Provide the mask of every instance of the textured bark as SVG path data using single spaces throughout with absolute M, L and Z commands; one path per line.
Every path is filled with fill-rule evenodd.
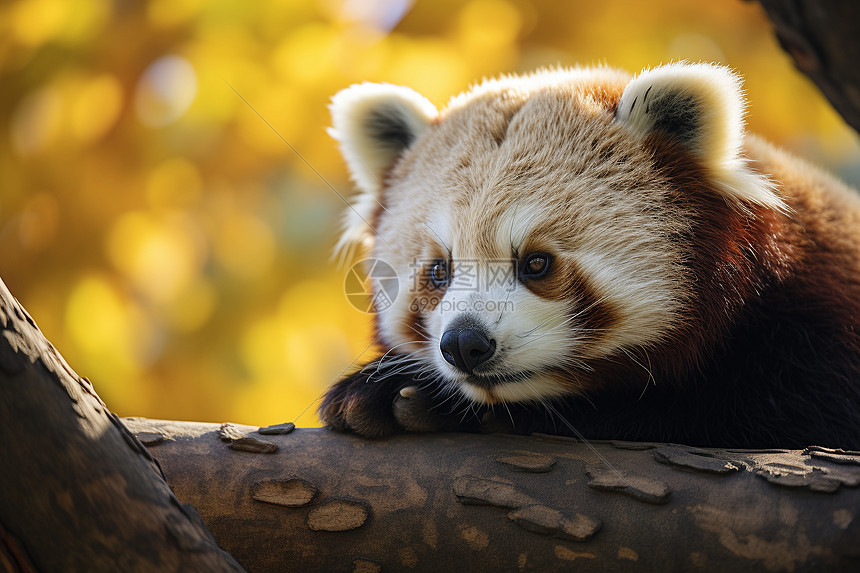
M 799 70 L 811 78 L 843 117 L 854 129 L 860 132 L 860 40 L 860 3 L 856 0 L 759 0 L 774 25 L 777 37 L 785 51 L 790 54 Z
M 192 507 L 179 503 L 166 484 L 156 462 L 95 393 L 89 381 L 76 375 L 40 332 L 25 311 L 0 281 L 0 570 L 11 571 L 242 571 L 241 567 L 215 544 Z
M 561 437 L 460 434 L 402 435 L 382 440 L 369 440 L 324 429 L 300 429 L 278 435 L 260 435 L 255 427 L 126 419 L 128 427 L 145 439 L 179 499 L 197 506 L 213 536 L 251 572 L 278 571 L 288 567 L 303 571 L 507 571 L 516 569 L 606 571 L 648 570 L 755 571 L 860 571 L 860 455 L 813 449 L 805 451 L 725 451 L 659 444 L 594 442 L 589 445 Z

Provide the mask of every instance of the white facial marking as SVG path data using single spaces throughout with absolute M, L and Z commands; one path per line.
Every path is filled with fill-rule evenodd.
M 729 71 L 679 64 L 646 72 L 635 78 L 605 68 L 556 71 L 488 82 L 457 98 L 438 117 L 430 105 L 405 92 L 383 93 L 417 140 L 397 158 L 364 152 L 361 116 L 379 94 L 354 92 L 355 103 L 345 96 L 341 121 L 335 122 L 350 168 L 365 196 L 358 202 L 363 214 L 378 213 L 376 229 L 385 240 L 374 239 L 373 253 L 396 268 L 404 290 L 414 279 L 416 261 L 431 251 L 453 257 L 454 285 L 436 290 L 437 302 L 416 314 L 414 293 L 404 293 L 378 319 L 379 333 L 387 348 L 409 348 L 412 357 L 441 376 L 474 402 L 533 401 L 577 390 L 577 385 L 591 374 L 590 362 L 656 346 L 671 337 L 693 296 L 688 267 L 690 216 L 663 173 L 653 167 L 654 152 L 643 144 L 654 124 L 632 102 L 661 90 L 696 97 L 703 123 L 728 117 L 726 126 L 708 125 L 693 138 L 713 190 L 731 204 L 755 203 L 778 208 L 781 202 L 766 181 L 747 166 L 739 150 L 742 132 L 742 105 L 730 100 L 740 97 L 738 81 Z M 537 295 L 510 274 L 510 280 L 460 290 L 466 261 L 480 272 L 533 248 L 546 251 L 576 271 L 592 297 L 612 311 L 612 325 L 604 332 L 588 331 L 581 300 L 550 300 Z M 496 352 L 475 375 L 492 376 L 493 384 L 484 384 L 446 363 L 438 347 L 442 335 L 456 319 L 466 316 L 481 324 L 496 344 Z M 375 199 L 384 201 L 384 210 L 376 211 Z M 559 380 L 560 369 L 570 380 Z M 426 336 L 415 333 L 417 323 Z M 413 339 L 421 343 L 401 347 Z

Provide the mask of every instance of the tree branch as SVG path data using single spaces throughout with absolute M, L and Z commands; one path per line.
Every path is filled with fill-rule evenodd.
M 860 48 L 857 35 L 860 31 L 860 3 L 855 0 L 759 0 L 774 26 L 777 37 L 784 50 L 790 54 L 799 70 L 811 78 L 850 126 L 860 133 Z
M 814 449 L 807 451 L 722 451 L 661 444 L 583 443 L 563 437 L 465 434 L 413 434 L 372 441 L 323 429 L 301 429 L 279 435 L 260 435 L 255 427 L 126 419 L 127 426 L 146 441 L 179 498 L 198 507 L 215 539 L 251 571 L 278 571 L 290 564 L 303 571 L 492 570 L 563 570 L 575 566 L 587 571 L 629 570 L 635 560 L 647 569 L 724 571 L 783 570 L 846 570 L 860 558 L 860 521 L 854 517 L 860 502 L 860 459 L 858 455 Z

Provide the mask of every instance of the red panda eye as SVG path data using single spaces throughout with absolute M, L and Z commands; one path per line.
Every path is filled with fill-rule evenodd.
M 433 263 L 430 269 L 430 280 L 433 285 L 437 287 L 441 287 L 445 286 L 449 283 L 450 279 L 448 265 L 446 261 L 437 258 Z
M 544 277 L 549 270 L 551 262 L 551 255 L 545 253 L 538 252 L 529 254 L 525 259 L 521 269 L 520 274 L 522 278 L 537 279 Z

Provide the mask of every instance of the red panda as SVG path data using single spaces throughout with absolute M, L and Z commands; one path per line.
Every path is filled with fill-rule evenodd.
M 400 282 L 400 295 L 375 316 L 376 338 L 383 355 L 330 387 L 322 403 L 320 415 L 331 428 L 376 438 L 397 431 L 478 430 L 564 434 L 588 438 L 671 442 L 714 447 L 797 448 L 814 445 L 860 449 L 860 199 L 854 191 L 827 174 L 743 131 L 744 100 L 738 75 L 717 65 L 677 63 L 646 70 L 635 76 L 607 67 L 554 70 L 487 81 L 456 97 L 442 112 L 410 88 L 366 83 L 345 89 L 332 99 L 332 130 L 360 193 L 348 212 L 340 249 L 365 242 L 373 258 L 390 265 Z

